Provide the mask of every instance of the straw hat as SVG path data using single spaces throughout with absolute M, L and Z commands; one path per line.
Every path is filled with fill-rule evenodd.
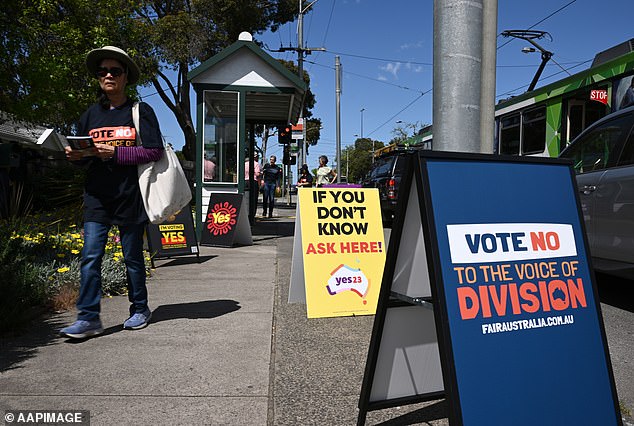
M 114 59 L 122 63 L 127 69 L 127 76 L 128 84 L 133 84 L 138 81 L 140 74 L 140 70 L 137 65 L 124 50 L 114 46 L 104 46 L 104 47 L 90 51 L 86 58 L 86 65 L 89 71 L 94 75 L 98 69 L 101 62 L 105 59 Z

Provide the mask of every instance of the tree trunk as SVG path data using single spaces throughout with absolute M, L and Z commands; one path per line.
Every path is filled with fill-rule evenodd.
M 151 80 L 160 97 L 163 101 L 173 113 L 184 135 L 184 139 L 183 154 L 186 160 L 194 162 L 196 150 L 196 134 L 195 129 L 191 115 L 191 103 L 190 94 L 191 84 L 187 78 L 188 66 L 184 63 L 180 63 L 178 70 L 178 81 L 175 88 L 169 80 L 166 75 L 159 71 L 156 77 Z M 167 87 L 167 90 L 162 87 L 159 78 L 161 78 Z

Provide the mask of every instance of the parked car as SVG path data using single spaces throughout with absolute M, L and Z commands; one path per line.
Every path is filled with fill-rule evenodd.
M 629 107 L 606 116 L 589 127 L 576 138 L 571 143 L 559 156 L 573 160 L 582 211 L 586 228 L 590 252 L 596 270 L 634 280 L 634 107 Z
M 390 227 L 393 221 L 397 203 L 401 177 L 404 173 L 407 158 L 406 153 L 411 151 L 404 149 L 397 149 L 382 155 L 374 161 L 370 170 L 363 181 L 362 186 L 366 188 L 378 188 L 381 208 L 382 218 L 384 225 Z

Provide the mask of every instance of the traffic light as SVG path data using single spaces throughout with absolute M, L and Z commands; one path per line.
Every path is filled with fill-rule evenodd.
M 292 141 L 292 126 L 293 125 L 289 124 L 288 125 L 282 126 L 278 128 L 278 142 L 281 144 L 288 145 L 293 142 Z
M 297 157 L 292 155 L 290 151 L 290 146 L 289 144 L 285 144 L 283 150 L 283 164 L 286 165 L 295 165 L 296 163 Z

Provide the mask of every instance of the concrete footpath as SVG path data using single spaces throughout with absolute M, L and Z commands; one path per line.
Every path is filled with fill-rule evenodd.
M 357 418 L 357 407 L 373 320 L 372 316 L 318 319 L 307 320 L 305 304 L 287 304 L 294 228 L 294 207 L 281 204 L 272 219 L 258 218 L 253 228 L 254 245 L 232 248 L 201 247 L 200 263 L 192 256 L 158 260 L 153 276 L 149 281 L 150 304 L 154 312 L 150 327 L 137 331 L 122 330 L 128 309 L 127 296 L 103 299 L 102 318 L 106 332 L 102 336 L 77 343 L 57 336 L 57 330 L 74 319 L 75 312 L 53 315 L 36 322 L 30 331 L 18 337 L 3 338 L 0 344 L 0 413 L 9 410 L 90 410 L 91 425 L 355 425 Z M 366 425 L 448 425 L 445 401 L 433 402 L 370 412 Z M 633 403 L 631 352 L 633 336 L 632 313 L 627 311 L 629 321 L 616 335 L 608 330 L 608 340 L 617 335 L 624 354 L 614 369 L 621 399 L 631 410 Z

